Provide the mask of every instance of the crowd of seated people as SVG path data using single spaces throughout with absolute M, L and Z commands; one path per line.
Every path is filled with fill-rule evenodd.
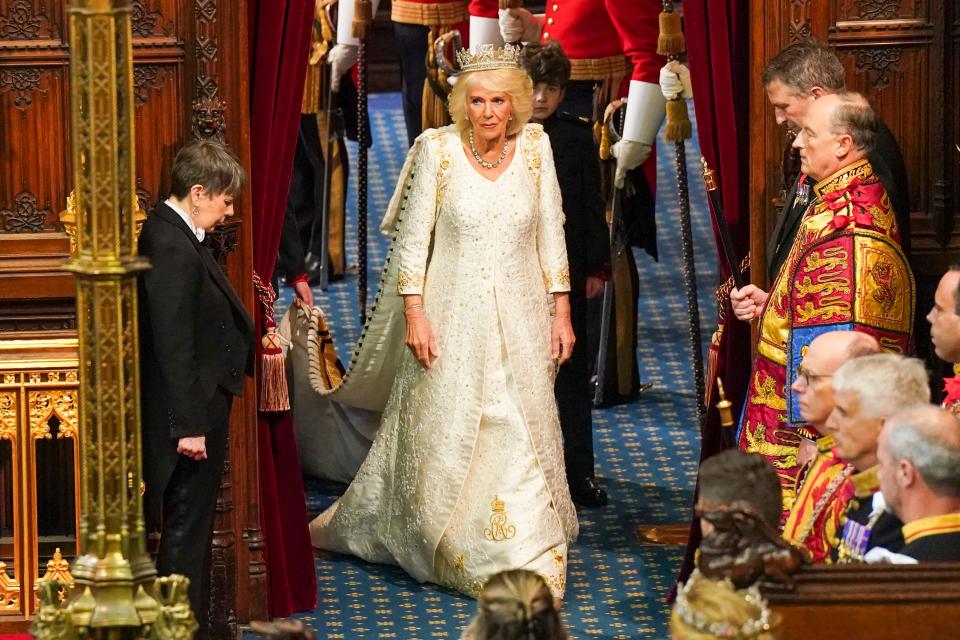
M 738 583 L 735 571 L 723 579 L 713 574 L 705 556 L 725 532 L 715 530 L 732 507 L 740 517 L 754 516 L 809 564 L 888 563 L 892 565 L 960 561 L 960 421 L 957 417 L 958 395 L 953 378 L 946 379 L 944 400 L 940 405 L 932 404 L 928 373 L 921 360 L 883 351 L 873 337 L 853 331 L 825 332 L 812 341 L 798 366 L 800 373 L 793 387 L 802 416 L 821 434 L 805 454 L 801 446 L 801 472 L 782 527 L 778 523 L 784 494 L 774 467 L 759 454 L 730 449 L 705 460 L 700 469 L 700 493 L 697 506 L 703 537 L 698 558 L 699 567 L 679 590 L 671 619 L 672 638 L 777 637 L 780 620 L 753 585 Z M 950 361 L 960 361 L 960 272 L 955 267 L 942 277 L 934 308 L 928 313 L 936 354 Z

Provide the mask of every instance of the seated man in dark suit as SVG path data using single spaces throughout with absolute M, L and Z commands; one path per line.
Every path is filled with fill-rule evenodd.
M 579 506 L 599 506 L 607 503 L 606 492 L 595 483 L 588 342 L 585 338 L 587 329 L 587 299 L 602 294 L 603 282 L 597 276 L 609 261 L 608 230 L 600 197 L 600 173 L 599 160 L 590 125 L 574 116 L 557 112 L 570 74 L 570 63 L 557 43 L 546 45 L 529 45 L 524 50 L 523 64 L 534 83 L 533 122 L 541 122 L 550 139 L 565 215 L 564 227 L 570 273 L 570 295 L 571 317 L 574 333 L 578 338 L 571 357 L 559 370 L 555 388 L 563 437 L 567 477 L 573 499 Z
M 902 531 L 905 544 L 899 553 L 920 562 L 960 562 L 960 422 L 947 410 L 929 405 L 900 412 L 888 420 L 881 432 L 878 449 L 880 486 L 888 506 L 904 523 Z

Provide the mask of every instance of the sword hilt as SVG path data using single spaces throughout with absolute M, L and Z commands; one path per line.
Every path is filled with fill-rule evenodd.
M 606 107 L 600 132 L 600 137 L 599 156 L 601 160 L 609 160 L 611 156 L 610 148 L 620 139 L 620 135 L 616 130 L 613 117 L 620 108 L 627 104 L 627 98 L 622 98 L 613 101 Z

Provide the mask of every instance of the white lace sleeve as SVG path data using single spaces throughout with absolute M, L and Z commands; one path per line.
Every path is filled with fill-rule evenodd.
M 547 134 L 542 134 L 542 142 L 540 148 L 541 161 L 540 174 L 540 185 L 539 222 L 537 236 L 537 249 L 548 293 L 566 292 L 570 291 L 570 280 L 563 225 L 564 217 L 560 190 L 556 174 L 554 160 Z
M 412 294 L 422 294 L 428 253 L 438 204 L 437 173 L 437 163 L 434 158 L 435 144 L 430 140 L 425 140 L 419 145 L 420 149 L 412 169 L 413 174 L 410 179 L 398 217 L 398 230 L 395 247 L 398 260 L 398 290 L 401 295 Z

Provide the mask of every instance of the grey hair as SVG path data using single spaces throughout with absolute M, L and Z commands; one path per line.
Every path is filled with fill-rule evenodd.
M 831 120 L 831 130 L 834 135 L 849 134 L 856 149 L 868 154 L 874 149 L 876 136 L 878 128 L 878 119 L 868 100 L 860 93 L 849 91 L 842 91 L 836 93 L 841 102 L 832 113 Z
M 887 418 L 903 408 L 930 403 L 929 377 L 923 363 L 918 359 L 890 353 L 881 353 L 853 358 L 845 363 L 833 374 L 832 383 L 835 392 L 850 391 L 857 393 L 864 415 L 871 418 Z
M 907 460 L 915 467 L 929 488 L 937 495 L 955 497 L 960 497 L 960 438 L 956 433 L 950 434 L 944 433 L 928 420 L 928 416 L 941 409 L 930 406 L 919 411 L 909 410 L 897 415 L 885 439 L 885 447 L 889 455 L 894 461 Z M 960 424 L 951 416 L 949 422 L 960 431 Z

